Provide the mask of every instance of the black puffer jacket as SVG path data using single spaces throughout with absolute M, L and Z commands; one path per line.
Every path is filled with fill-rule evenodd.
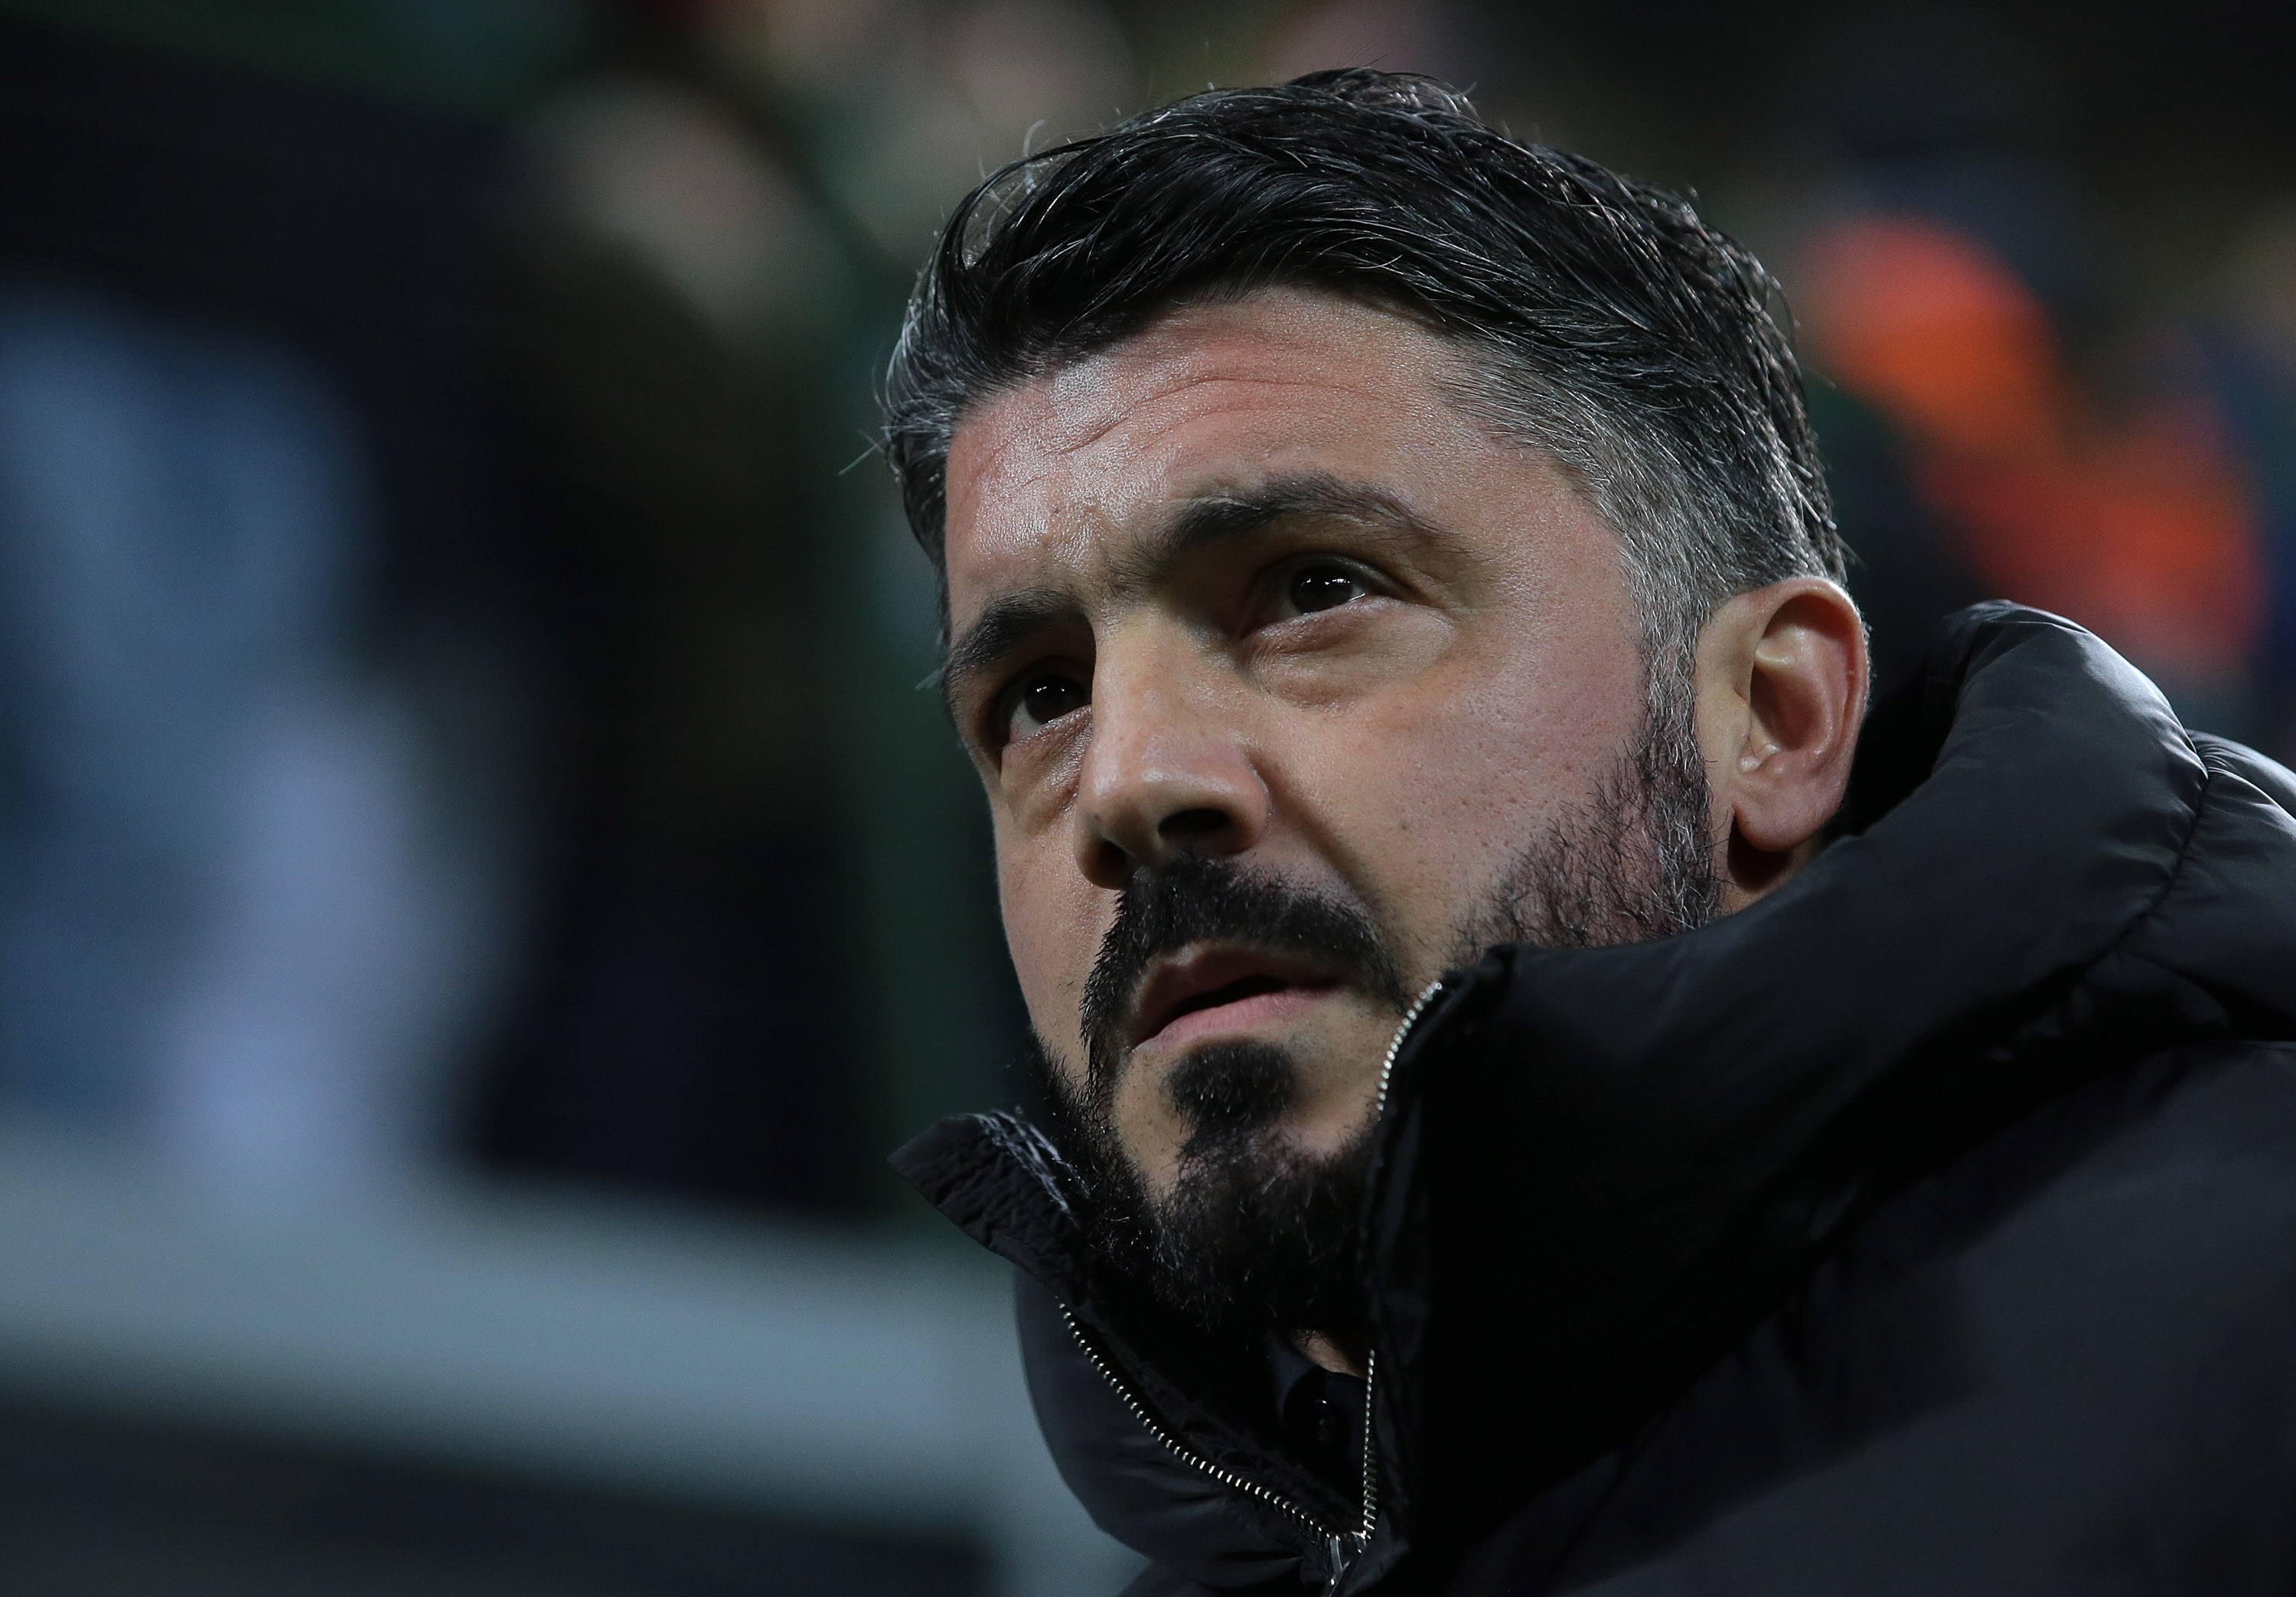
M 2037 613 L 1994 604 L 1957 618 L 1921 678 L 1874 709 L 1836 842 L 1779 893 L 1693 935 L 1588 952 L 1504 948 L 1446 983 L 1393 1060 L 1365 1222 L 1376 1352 L 1369 1510 L 1289 1462 L 1251 1385 L 1078 1261 L 1074 1181 L 1036 1134 L 1007 1116 L 948 1122 L 903 1151 L 900 1166 L 957 1224 L 1021 1266 L 1020 1323 L 1039 1418 L 1070 1484 L 1103 1525 L 1156 1562 L 1135 1590 L 1669 1593 L 2288 1593 L 2296 1591 L 2296 778 L 2243 749 L 2184 732 L 2153 689 L 2088 634 Z

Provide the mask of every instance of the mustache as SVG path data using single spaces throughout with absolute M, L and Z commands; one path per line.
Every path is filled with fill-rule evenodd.
M 1344 984 L 1380 997 L 1399 1014 L 1408 1004 L 1397 963 L 1371 918 L 1356 904 L 1218 857 L 1185 855 L 1158 871 L 1136 872 L 1119 895 L 1115 920 L 1103 938 L 1084 987 L 1080 1006 L 1081 1029 L 1086 1050 L 1087 1093 L 1096 1107 L 1109 1102 L 1127 1058 L 1127 1021 L 1150 963 L 1159 956 L 1201 941 L 1226 941 L 1308 959 Z

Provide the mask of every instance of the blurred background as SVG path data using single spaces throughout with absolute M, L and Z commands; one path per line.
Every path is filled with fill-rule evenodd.
M 2157 676 L 2194 725 L 2296 752 L 2296 12 L 2260 4 L 1580 5 L 1359 0 L 0 0 L 0 1585 L 13 1593 L 1070 1593 L 1115 1591 L 1129 1567 L 1058 1487 L 1021 1400 L 999 1278 L 883 1172 L 882 1153 L 939 1114 L 1014 1101 L 1021 1017 L 996 930 L 981 807 L 933 695 L 934 586 L 871 446 L 873 386 L 936 221 L 990 167 L 1190 89 L 1368 63 L 1447 76 L 1513 129 L 1695 193 L 1785 281 L 1882 667 L 1905 665 L 1938 614 L 1994 594 L 2088 623 Z

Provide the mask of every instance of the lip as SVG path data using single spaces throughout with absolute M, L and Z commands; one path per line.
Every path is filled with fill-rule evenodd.
M 1338 987 L 1338 981 L 1327 972 L 1300 958 L 1246 948 L 1198 946 L 1152 962 L 1136 1003 L 1129 1044 L 1177 1044 L 1196 1035 L 1276 1020 Z

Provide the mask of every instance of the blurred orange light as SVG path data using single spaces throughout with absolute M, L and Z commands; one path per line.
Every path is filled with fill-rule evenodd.
M 2045 309 L 2013 271 L 1980 241 L 1927 218 L 1889 216 L 1852 218 L 1818 230 L 1803 250 L 1796 300 L 1822 361 L 1841 387 L 1890 419 L 1907 446 L 1915 489 L 1947 526 L 1973 572 L 1998 594 L 2063 613 L 2093 627 L 2152 669 L 2198 683 L 2230 682 L 2243 671 L 2263 617 L 2263 582 L 2250 507 L 2212 413 L 2188 395 L 2147 395 L 2125 415 L 2105 418 L 2086 401 L 2065 370 Z

